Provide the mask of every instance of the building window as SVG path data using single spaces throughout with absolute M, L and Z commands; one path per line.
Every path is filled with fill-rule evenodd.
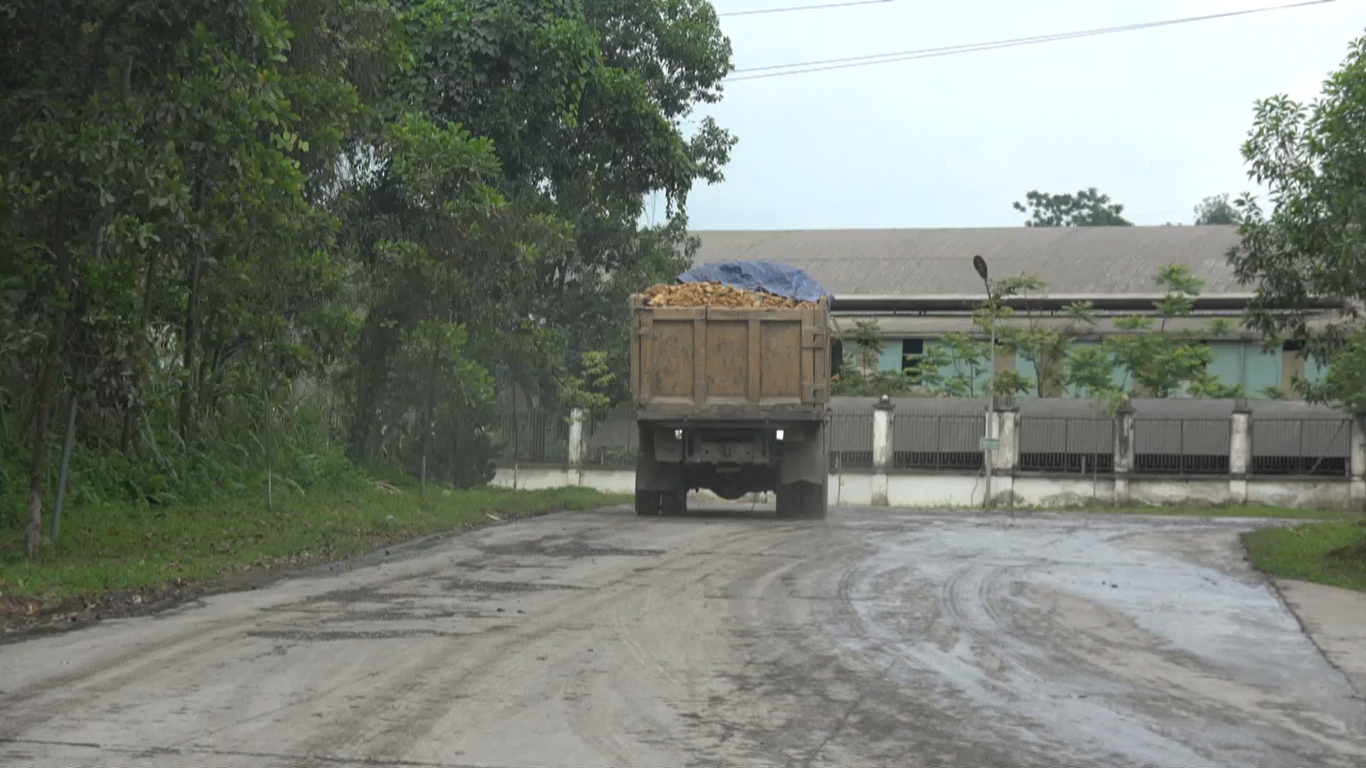
M 902 339 L 901 347 L 902 351 L 902 370 L 914 369 L 920 358 L 924 353 L 924 339 L 916 338 Z M 919 384 L 921 379 L 917 371 L 912 370 L 908 375 L 912 383 Z

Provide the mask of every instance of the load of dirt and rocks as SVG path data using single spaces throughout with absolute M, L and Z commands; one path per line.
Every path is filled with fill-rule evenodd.
M 675 284 L 661 284 L 650 287 L 645 293 L 647 307 L 660 307 L 690 308 L 694 307 L 729 308 L 789 309 L 811 307 L 811 303 L 760 291 L 751 291 L 725 285 L 719 282 L 691 282 Z

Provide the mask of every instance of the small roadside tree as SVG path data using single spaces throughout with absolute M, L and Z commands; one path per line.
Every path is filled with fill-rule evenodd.
M 1114 323 L 1121 334 L 1105 338 L 1102 346 L 1115 368 L 1122 372 L 1124 379 L 1117 386 L 1120 393 L 1130 396 L 1140 395 L 1158 398 L 1171 398 L 1184 391 L 1192 396 L 1220 398 L 1241 396 L 1241 387 L 1224 385 L 1207 369 L 1214 359 L 1214 352 L 1192 328 L 1173 330 L 1168 327 L 1173 321 L 1193 316 L 1195 301 L 1204 283 L 1186 268 L 1174 264 L 1161 269 L 1153 279 L 1167 294 L 1155 304 L 1155 315 L 1122 317 Z M 1092 390 L 1104 397 L 1113 397 L 1107 391 L 1117 385 L 1101 386 L 1095 368 L 1096 358 L 1089 355 L 1076 371 L 1078 388 Z M 1209 330 L 1214 336 L 1228 333 L 1227 323 L 1216 323 Z

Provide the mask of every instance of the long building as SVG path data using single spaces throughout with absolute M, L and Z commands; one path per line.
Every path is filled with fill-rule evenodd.
M 696 263 L 748 260 L 776 261 L 803 269 L 835 294 L 834 313 L 847 330 L 859 319 L 876 320 L 884 339 L 880 367 L 897 371 L 935 345 L 945 333 L 973 331 L 972 312 L 985 298 L 985 288 L 971 261 L 976 254 L 984 257 L 993 278 L 1030 275 L 1047 283 L 1047 292 L 1016 300 L 1014 324 L 1034 323 L 1075 333 L 1077 346 L 1098 345 L 1105 336 L 1119 332 L 1114 321 L 1126 315 L 1153 314 L 1153 304 L 1164 294 L 1152 279 L 1165 265 L 1182 265 L 1204 283 L 1194 316 L 1167 325 L 1172 330 L 1189 329 L 1201 334 L 1215 354 L 1209 370 L 1225 384 L 1240 384 L 1248 397 L 1261 397 L 1274 390 L 1290 393 L 1292 376 L 1318 381 L 1327 373 L 1289 344 L 1267 352 L 1261 336 L 1240 324 L 1242 314 L 1253 294 L 1235 279 L 1227 255 L 1239 240 L 1235 226 L 1147 226 L 1143 227 L 916 229 L 770 231 L 696 231 L 700 244 Z M 1073 301 L 1092 301 L 1098 313 L 1095 325 L 1077 325 L 1061 310 Z M 1001 354 L 995 359 L 996 370 L 1017 370 L 1033 379 L 1032 364 L 1019 356 Z M 1207 332 L 1216 317 L 1233 323 L 1233 331 L 1222 336 Z M 1327 312 L 1333 305 L 1325 301 L 1317 309 Z

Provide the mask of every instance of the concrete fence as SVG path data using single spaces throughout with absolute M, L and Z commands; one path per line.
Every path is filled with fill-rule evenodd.
M 1360 508 L 1366 504 L 1366 433 L 1361 422 L 1334 410 L 1293 402 L 1135 400 L 1113 413 L 1075 401 L 995 401 L 904 398 L 886 401 L 848 398 L 833 402 L 828 437 L 831 473 L 830 499 L 833 504 L 864 506 L 1066 506 L 1092 504 L 1263 504 L 1328 508 Z M 628 407 L 597 415 L 575 411 L 554 418 L 530 414 L 501 462 L 494 483 L 505 487 L 536 488 L 581 485 L 614 492 L 631 492 L 637 431 Z

